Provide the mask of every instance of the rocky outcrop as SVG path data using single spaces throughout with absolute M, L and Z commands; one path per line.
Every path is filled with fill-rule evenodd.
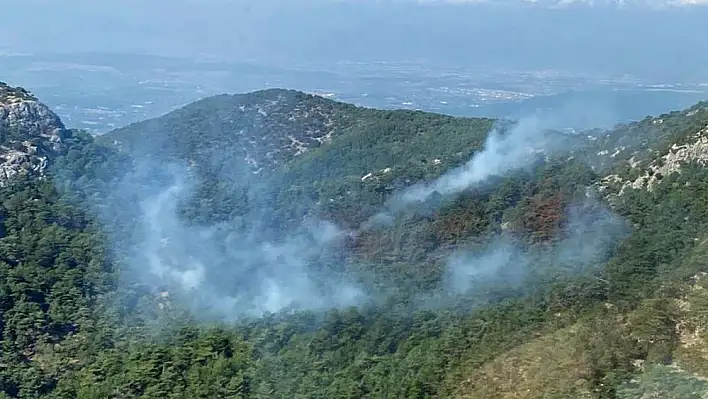
M 708 163 L 708 126 L 695 133 L 685 144 L 673 144 L 664 155 L 653 160 L 645 167 L 641 168 L 641 163 L 631 158 L 628 162 L 633 171 L 640 170 L 637 177 L 625 179 L 616 174 L 612 174 L 603 178 L 599 187 L 600 191 L 622 195 L 628 188 L 635 189 L 645 189 L 651 192 L 661 179 L 674 173 L 681 173 L 683 164 L 694 163 L 704 166 Z
M 68 133 L 59 117 L 30 93 L 24 89 L 11 87 L 4 83 L 0 82 L 0 186 L 6 185 L 16 176 L 29 174 L 41 176 L 52 158 L 64 151 L 63 140 Z
M 645 188 L 651 191 L 655 185 L 663 176 L 667 176 L 673 173 L 681 173 L 681 166 L 686 163 L 694 162 L 704 166 L 708 161 L 708 126 L 695 135 L 691 142 L 682 145 L 674 144 L 664 156 L 651 163 L 645 174 L 634 180 L 631 184 L 632 188 Z

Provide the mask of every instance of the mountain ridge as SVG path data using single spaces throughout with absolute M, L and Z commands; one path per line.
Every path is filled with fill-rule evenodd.
M 238 109 L 240 113 L 220 120 L 221 125 L 214 124 L 201 131 L 213 136 L 198 140 L 215 140 L 222 131 L 233 131 L 234 138 L 243 148 L 241 155 L 251 168 L 252 172 L 257 173 L 264 168 L 271 168 L 329 140 L 338 132 L 330 128 L 334 123 L 333 119 L 340 116 L 328 112 L 327 106 L 330 105 L 325 99 L 294 90 L 278 89 L 268 89 L 244 94 L 229 95 L 225 94 L 204 98 L 163 116 L 116 129 L 101 136 L 100 142 L 112 141 L 120 146 L 120 141 L 114 139 L 115 136 L 128 136 L 123 140 L 128 140 L 132 134 L 142 129 L 154 131 L 163 128 L 152 124 L 165 120 L 168 125 L 184 118 L 196 119 L 201 117 L 200 112 L 205 109 L 217 118 L 223 113 Z M 252 135 L 249 130 L 268 128 L 274 141 L 263 141 L 262 137 Z M 189 151 L 199 152 L 198 143 L 183 143 L 190 147 Z M 301 109 L 301 104 L 312 101 L 310 109 Z M 272 135 L 283 133 L 281 138 Z M 306 122 L 311 126 L 301 127 Z M 183 132 L 174 132 L 177 137 Z M 356 109 L 350 105 L 346 109 Z M 273 125 L 265 126 L 266 121 Z

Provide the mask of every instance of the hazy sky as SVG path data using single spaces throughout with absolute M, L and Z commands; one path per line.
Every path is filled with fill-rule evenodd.
M 187 56 L 208 55 L 228 59 L 256 58 L 279 63 L 308 60 L 432 59 L 449 63 L 503 65 L 522 67 L 556 67 L 601 69 L 611 65 L 615 70 L 664 70 L 678 74 L 702 73 L 708 58 L 708 7 L 681 8 L 663 11 L 576 8 L 562 10 L 523 6 L 495 7 L 465 4 L 419 5 L 415 0 L 384 1 L 270 0 L 93 0 L 2 0 L 3 22 L 0 26 L 0 50 L 23 52 L 54 51 L 79 51 L 143 52 Z

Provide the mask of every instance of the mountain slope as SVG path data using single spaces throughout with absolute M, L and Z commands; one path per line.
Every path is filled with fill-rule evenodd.
M 301 155 L 312 152 L 326 144 L 359 149 L 360 153 L 352 157 L 366 156 L 376 161 L 377 166 L 406 162 L 397 158 L 393 146 L 404 140 L 415 140 L 414 149 L 421 152 L 421 158 L 434 156 L 425 145 L 429 139 L 455 139 L 455 134 L 439 137 L 432 136 L 433 129 L 448 128 L 487 131 L 491 126 L 491 120 L 454 118 L 448 116 L 406 111 L 389 112 L 358 107 L 291 90 L 271 89 L 240 95 L 222 95 L 203 99 L 164 116 L 111 131 L 100 137 L 100 142 L 114 142 L 128 152 L 139 151 L 135 143 L 142 146 L 154 142 L 156 151 L 161 145 L 160 155 L 166 157 L 186 158 L 198 156 L 208 159 L 214 151 L 235 152 L 242 162 L 249 164 L 253 173 L 283 165 Z M 475 131 L 471 137 L 478 148 L 480 144 L 480 133 Z M 404 126 L 413 116 L 418 117 L 417 126 Z M 376 145 L 380 153 L 371 153 Z M 460 138 L 450 145 L 459 145 Z M 374 159 L 384 157 L 385 153 L 390 159 Z
M 708 124 L 706 104 L 603 131 L 539 134 L 541 124 L 458 118 L 420 112 L 368 110 L 291 91 L 268 91 L 206 99 L 159 118 L 119 129 L 97 139 L 72 131 L 67 150 L 51 156 L 43 178 L 14 176 L 16 184 L 0 189 L 2 224 L 0 239 L 0 396 L 62 398 L 365 397 L 624 397 L 701 394 L 708 363 L 704 356 L 703 283 L 708 188 L 701 134 Z M 437 194 L 400 207 L 397 202 L 411 185 L 481 168 L 500 172 L 456 192 L 441 184 Z M 652 187 L 625 185 L 671 163 Z M 391 218 L 371 229 L 367 223 L 383 212 Z M 28 113 L 21 124 L 35 126 L 39 119 Z M 606 222 L 624 218 L 631 230 Z M 353 290 L 367 298 L 346 302 Z M 484 160 L 466 169 L 469 158 Z
M 2 174 L 0 178 L 0 375 L 0 397 L 35 397 L 52 391 L 59 380 L 66 378 L 91 357 L 92 341 L 99 336 L 90 333 L 100 328 L 99 296 L 108 292 L 113 277 L 111 267 L 107 262 L 104 242 L 92 218 L 68 202 L 54 185 L 50 170 L 57 160 L 69 153 L 83 140 L 90 140 L 89 136 L 67 130 L 57 116 L 25 90 L 0 84 L 0 149 Z
M 518 233 L 538 240 L 535 209 L 560 194 L 565 198 L 556 208 L 556 218 L 562 218 L 562 209 L 570 203 L 579 188 L 593 183 L 606 190 L 601 183 L 603 176 L 628 173 L 627 168 L 634 169 L 663 155 L 672 144 L 686 139 L 708 124 L 703 103 L 689 109 L 618 127 L 610 132 L 596 131 L 573 138 L 578 146 L 574 157 L 590 162 L 601 175 L 594 175 L 585 167 L 564 161 L 536 169 L 537 177 L 527 180 L 519 175 L 506 183 L 521 197 L 500 203 L 498 208 L 489 208 L 495 196 L 472 191 L 430 216 L 409 218 L 383 232 L 363 233 L 354 242 L 356 256 L 374 263 L 373 272 L 379 282 L 431 285 L 441 278 L 442 269 L 437 256 L 457 247 L 479 244 L 479 239 L 499 231 L 500 224 L 505 224 Z M 306 152 L 285 167 L 275 182 L 287 182 L 288 191 L 301 190 L 299 197 L 287 196 L 279 204 L 304 204 L 303 198 L 312 198 L 311 204 L 334 203 L 333 207 L 325 206 L 323 215 L 339 222 L 355 226 L 382 206 L 387 195 L 420 179 L 432 179 L 451 167 L 459 166 L 472 154 L 479 151 L 492 121 L 456 119 L 406 111 L 385 112 L 360 109 L 362 116 L 348 125 L 346 131 L 328 144 Z M 612 262 L 605 271 L 616 285 L 607 293 L 602 285 L 572 295 L 598 295 L 612 301 L 630 303 L 651 293 L 652 282 L 661 273 L 652 254 L 661 248 L 691 246 L 688 242 L 701 228 L 700 222 L 678 236 L 646 242 L 643 237 L 630 238 L 620 250 L 624 254 Z M 653 223 L 645 224 L 646 234 L 676 225 L 680 220 L 667 220 L 666 216 L 677 205 L 652 196 L 657 206 Z M 650 217 L 634 208 L 641 193 L 634 193 L 626 202 L 616 205 L 621 213 L 643 219 Z M 589 380 L 589 386 L 580 385 L 586 394 L 597 392 L 590 377 L 596 368 L 606 366 L 591 361 L 580 376 Z M 591 336 L 601 333 L 597 328 L 610 328 L 603 323 L 593 324 L 580 323 L 578 327 Z M 635 350 L 629 345 L 629 356 L 619 369 L 626 373 L 632 372 Z M 549 370 L 541 370 L 529 383 L 543 385 L 544 377 L 556 381 Z M 609 350 L 601 345 L 576 349 L 583 353 Z M 618 345 L 626 345 L 633 341 L 622 333 L 617 334 Z M 579 309 L 572 311 L 564 306 L 558 308 L 562 314 L 570 314 L 583 308 L 583 298 Z M 406 145 L 402 156 L 392 157 L 402 142 Z M 492 378 L 485 383 L 487 390 L 499 383 Z M 511 387 L 524 387 L 512 379 Z M 636 253 L 650 254 L 637 260 Z M 531 350 L 523 346 L 518 348 L 522 353 Z M 661 258 L 667 262 L 676 255 Z M 543 234 L 554 234 L 556 227 Z M 581 284 L 596 285 L 590 280 Z M 560 339 L 567 340 L 559 329 Z M 683 217 L 684 213 L 676 213 L 674 217 Z
M 298 92 L 274 89 L 240 95 L 210 97 L 161 117 L 115 130 L 100 137 L 97 141 L 107 145 L 116 144 L 127 153 L 148 154 L 151 159 L 194 166 L 205 179 L 205 184 L 224 205 L 233 201 L 233 197 L 243 197 L 238 189 L 247 184 L 252 197 L 271 197 L 270 204 L 264 204 L 256 198 L 250 198 L 255 207 L 268 208 L 274 215 L 273 223 L 296 221 L 317 208 L 317 213 L 335 212 L 336 205 L 344 205 L 347 216 L 339 215 L 342 222 L 358 223 L 382 203 L 382 193 L 402 184 L 405 179 L 420 179 L 464 162 L 474 150 L 479 148 L 493 123 L 491 119 L 468 119 L 409 111 L 383 111 L 358 107 Z M 231 211 L 222 209 L 215 218 L 234 217 Z M 262 185 L 267 193 L 254 193 L 254 185 Z M 249 211 L 242 206 L 232 203 L 231 208 L 239 208 L 241 215 Z M 229 181 L 229 188 L 223 187 L 223 181 Z M 349 198 L 342 202 L 344 192 Z

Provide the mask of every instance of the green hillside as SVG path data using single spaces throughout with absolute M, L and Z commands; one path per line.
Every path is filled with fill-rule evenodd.
M 523 166 L 449 196 L 438 195 L 400 208 L 390 205 L 405 188 L 437 178 L 482 152 L 492 128 L 512 136 L 516 125 L 508 121 L 457 118 L 421 112 L 368 110 L 293 91 L 269 90 L 247 94 L 207 98 L 162 117 L 121 128 L 98 138 L 62 129 L 61 150 L 47 155 L 47 169 L 9 178 L 0 190 L 0 397 L 21 398 L 317 398 L 540 397 L 702 397 L 708 375 L 704 287 L 708 187 L 704 161 L 708 161 L 708 108 L 705 104 L 623 126 L 569 136 L 556 132 L 546 133 L 568 151 L 535 156 Z M 295 302 L 271 305 L 265 315 L 236 313 L 257 302 L 263 270 L 286 273 L 282 289 L 306 276 L 308 284 L 280 296 Z M 154 277 L 152 250 L 162 266 L 170 258 L 176 271 L 190 258 L 207 266 L 194 292 L 166 277 Z M 331 222 L 342 235 L 326 245 L 302 232 L 311 220 Z M 49 140 L 33 127 L 19 132 L 10 116 L 3 128 L 15 132 L 0 145 L 9 155 L 18 133 Z M 386 208 L 393 220 L 369 229 L 366 222 Z M 338 303 L 350 285 L 365 293 L 365 299 Z M 469 264 L 500 265 L 488 275 L 469 274 Z M 187 188 L 179 199 L 162 201 L 162 194 L 175 186 Z M 464 273 L 450 275 L 459 254 Z M 511 253 L 510 261 L 495 263 L 495 256 Z M 36 154 L 24 148 L 22 154 L 34 163 Z

